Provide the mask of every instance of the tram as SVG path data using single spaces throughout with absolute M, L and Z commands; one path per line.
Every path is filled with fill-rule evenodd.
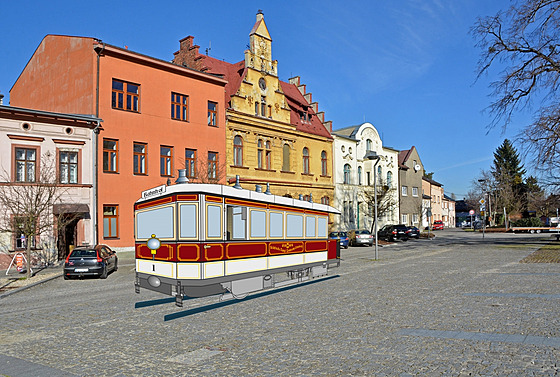
M 139 293 L 142 288 L 175 297 L 176 306 L 182 307 L 184 297 L 192 298 L 219 295 L 221 299 L 245 297 L 249 293 L 300 282 L 327 275 L 330 268 L 340 265 L 340 252 L 337 240 L 328 240 L 328 214 L 341 214 L 338 210 L 327 205 L 269 194 L 268 188 L 264 193 L 258 185 L 255 191 L 243 189 L 237 183 L 234 187 L 215 184 L 191 184 L 184 176 L 184 171 L 180 171 L 176 184 L 160 186 L 144 191 L 141 198 L 134 204 L 136 269 L 135 292 Z

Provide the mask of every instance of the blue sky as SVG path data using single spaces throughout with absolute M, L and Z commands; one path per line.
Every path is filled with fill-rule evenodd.
M 45 35 L 56 34 L 96 37 L 107 43 L 166 60 L 171 60 L 181 38 L 192 34 L 202 53 L 211 46 L 210 55 L 234 63 L 243 59 L 257 10 L 262 9 L 273 41 L 272 50 L 282 80 L 298 75 L 335 129 L 371 121 L 382 136 L 384 145 L 401 150 L 416 146 L 427 171 L 434 172 L 434 179 L 443 184 L 446 194 L 463 198 L 482 169 L 490 168 L 495 150 L 506 138 L 513 139 L 529 118 L 527 114 L 520 114 L 504 134 L 500 128 L 487 130 L 491 117 L 484 110 L 490 103 L 488 83 L 499 73 L 476 81 L 476 66 L 480 53 L 468 31 L 478 16 L 492 15 L 510 5 L 509 0 L 452 0 L 340 1 L 217 1 L 210 3 L 190 1 L 161 2 L 135 1 L 23 1 L 4 1 L 0 7 L 0 24 L 2 28 L 0 39 L 0 93 L 5 95 L 4 104 L 8 103 L 10 89 Z

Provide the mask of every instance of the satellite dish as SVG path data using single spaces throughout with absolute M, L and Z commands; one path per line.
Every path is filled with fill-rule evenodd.
M 414 169 L 415 171 L 419 171 L 420 170 L 420 166 L 421 165 L 417 164 L 414 166 Z

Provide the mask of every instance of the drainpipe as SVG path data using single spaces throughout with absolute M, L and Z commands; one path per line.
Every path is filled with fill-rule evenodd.
M 93 197 L 94 201 L 93 210 L 94 232 L 94 245 L 99 244 L 98 209 L 98 139 L 100 123 L 99 122 L 94 130 L 93 146 L 94 150 L 93 167 L 94 176 L 93 189 Z M 105 44 L 104 42 L 101 48 L 97 47 L 94 49 L 97 53 L 96 82 L 96 102 L 95 115 L 99 120 L 99 101 L 100 63 L 100 58 L 105 48 Z

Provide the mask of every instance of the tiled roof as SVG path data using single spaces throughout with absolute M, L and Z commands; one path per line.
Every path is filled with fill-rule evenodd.
M 333 133 L 337 135 L 355 139 L 355 135 L 359 129 L 360 125 L 356 125 L 358 126 L 352 126 L 340 129 L 333 131 Z
M 291 110 L 290 119 L 290 123 L 296 126 L 296 130 L 303 132 L 320 136 L 332 139 L 332 136 L 319 119 L 311 106 L 303 96 L 298 88 L 293 84 L 280 81 L 281 87 L 286 97 L 289 106 Z M 310 121 L 302 121 L 298 112 L 300 111 L 313 115 L 312 116 Z
M 237 91 L 246 74 L 246 70 L 244 60 L 233 64 L 214 58 L 204 55 L 198 55 L 201 59 L 201 64 L 204 68 L 204 72 L 222 75 L 228 82 L 225 88 L 226 103 L 230 103 L 231 98 Z

